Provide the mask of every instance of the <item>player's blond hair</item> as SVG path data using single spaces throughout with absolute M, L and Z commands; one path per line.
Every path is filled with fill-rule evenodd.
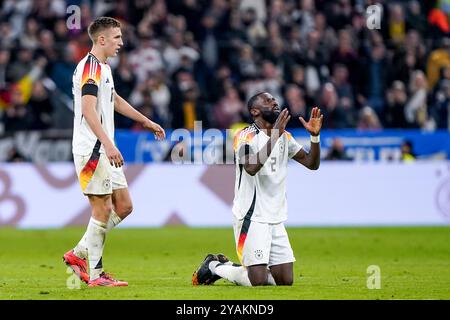
M 93 22 L 92 21 L 88 28 L 88 32 L 90 39 L 94 42 L 96 42 L 98 34 L 102 31 L 106 30 L 110 28 L 119 28 L 121 27 L 121 23 L 117 20 L 113 18 L 109 17 L 98 17 L 100 18 L 96 18 Z

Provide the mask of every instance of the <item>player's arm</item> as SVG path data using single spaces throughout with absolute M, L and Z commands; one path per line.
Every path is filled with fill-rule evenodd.
M 306 152 L 303 148 L 298 151 L 293 158 L 296 161 L 308 168 L 312 170 L 317 170 L 320 165 L 320 142 L 315 142 L 311 141 L 310 147 L 310 151 Z M 322 126 L 323 118 L 319 108 L 316 107 L 312 109 L 310 119 L 307 123 L 301 116 L 299 119 L 300 121 L 313 138 L 313 140 L 315 136 L 317 140 Z
M 81 79 L 81 107 L 82 115 L 94 134 L 103 145 L 107 157 L 112 165 L 119 167 L 123 165 L 123 158 L 120 152 L 109 138 L 103 128 L 96 110 L 98 89 L 99 87 L 101 76 L 101 65 L 91 57 L 88 57 L 84 67 Z
M 105 152 L 111 164 L 119 167 L 123 165 L 123 158 L 119 150 L 115 146 L 113 142 L 108 137 L 102 126 L 95 108 L 97 103 L 97 96 L 90 93 L 85 93 L 89 90 L 84 86 L 85 92 L 82 96 L 81 103 L 82 110 L 82 114 L 85 120 L 88 124 L 92 131 L 104 146 Z
M 141 123 L 144 128 L 153 132 L 158 140 L 161 140 L 165 138 L 165 132 L 163 128 L 156 123 L 152 121 L 146 117 L 141 113 L 134 108 L 124 99 L 115 92 L 115 111 L 139 123 Z
M 250 148 L 244 148 L 244 168 L 246 172 L 252 176 L 258 173 L 265 163 L 269 157 L 272 151 L 272 149 L 278 139 L 284 132 L 285 128 L 291 117 L 287 109 L 283 109 L 277 119 L 271 132 L 271 137 L 260 151 L 255 154 L 250 153 Z

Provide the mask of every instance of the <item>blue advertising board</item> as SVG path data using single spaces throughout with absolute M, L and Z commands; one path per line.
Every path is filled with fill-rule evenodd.
M 413 146 L 413 151 L 418 159 L 434 158 L 439 159 L 449 159 L 450 153 L 450 132 L 444 131 L 425 132 L 417 130 L 394 130 L 372 131 L 340 130 L 322 130 L 321 135 L 322 157 L 326 156 L 333 142 L 337 137 L 341 141 L 348 156 L 357 161 L 395 161 L 400 159 L 401 155 L 400 150 L 401 144 L 405 141 L 410 141 Z M 116 143 L 128 163 L 145 163 L 155 161 L 159 162 L 169 159 L 173 146 L 182 139 L 191 151 L 197 162 L 205 158 L 205 151 L 215 150 L 215 157 L 220 158 L 224 151 L 233 152 L 231 134 L 216 129 L 197 132 L 189 132 L 183 135 L 177 131 L 168 131 L 166 141 L 156 141 L 152 133 L 142 132 L 133 132 L 121 130 L 116 130 Z M 309 136 L 305 130 L 301 129 L 289 131 L 301 145 L 309 146 Z M 227 149 L 223 148 L 224 144 L 232 147 Z

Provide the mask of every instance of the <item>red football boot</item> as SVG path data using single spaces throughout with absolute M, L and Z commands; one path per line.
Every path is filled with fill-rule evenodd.
M 100 275 L 100 277 L 94 280 L 90 281 L 89 280 L 88 287 L 105 286 L 109 287 L 122 286 L 128 286 L 128 282 L 115 280 L 108 274 L 104 272 Z
M 71 267 L 74 272 L 83 282 L 88 283 L 89 281 L 89 275 L 87 271 L 87 266 L 86 259 L 82 259 L 76 256 L 74 253 L 73 249 L 65 253 L 63 257 L 63 261 L 65 262 L 67 266 Z

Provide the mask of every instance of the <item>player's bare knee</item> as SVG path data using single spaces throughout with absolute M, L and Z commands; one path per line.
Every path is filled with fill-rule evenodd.
M 293 285 L 293 280 L 292 278 L 290 279 L 282 279 L 284 280 L 280 283 L 276 285 L 291 286 Z
M 112 212 L 113 208 L 112 204 L 110 203 L 104 203 L 103 209 L 106 214 L 108 215 Z
M 123 214 L 125 215 L 127 215 L 131 214 L 132 210 L 133 212 L 133 205 L 130 203 L 128 204 L 124 207 Z
M 253 286 L 260 286 L 267 285 L 268 283 L 268 276 L 267 272 L 262 272 L 254 270 L 254 272 L 249 272 L 248 274 L 250 282 L 252 285 Z
M 292 286 L 294 281 L 293 280 L 293 276 L 291 275 L 284 275 L 277 281 L 277 285 L 286 286 Z
M 127 215 L 128 215 L 132 213 L 133 209 L 133 205 L 131 204 L 130 203 L 127 207 L 127 211 L 126 209 Z
M 123 204 L 119 206 L 116 208 L 116 212 L 119 216 L 123 218 L 124 217 L 128 216 L 133 211 L 133 207 L 132 203 L 126 203 L 128 204 Z
M 255 278 L 257 279 L 250 279 L 250 281 L 253 287 L 254 286 L 262 286 L 267 285 L 267 279 L 259 278 Z

